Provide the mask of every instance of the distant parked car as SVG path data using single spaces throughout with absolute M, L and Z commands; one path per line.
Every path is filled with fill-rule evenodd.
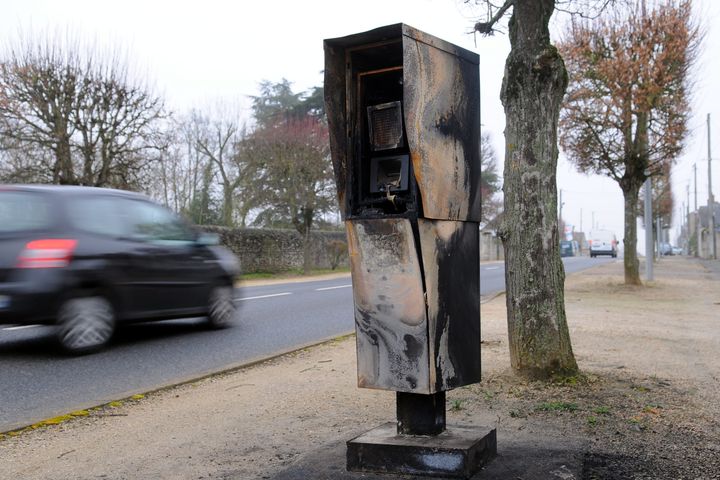
M 575 256 L 576 252 L 575 242 L 565 240 L 560 242 L 560 257 L 568 257 Z
M 683 253 L 683 249 L 681 247 L 673 246 L 672 249 L 673 254 L 676 255 L 680 255 Z
M 659 249 L 660 255 L 666 256 L 675 254 L 672 245 L 668 243 L 661 243 Z
M 0 186 L 0 324 L 57 324 L 57 337 L 61 346 L 70 353 L 84 353 L 97 350 L 106 345 L 118 324 L 136 321 L 158 320 L 191 316 L 206 316 L 208 325 L 216 328 L 228 326 L 234 320 L 233 282 L 239 271 L 239 263 L 232 253 L 217 244 L 217 236 L 199 233 L 170 211 L 138 194 L 114 190 L 85 187 L 29 186 Z
M 589 240 L 590 248 L 590 254 L 591 258 L 601 255 L 607 255 L 617 258 L 617 240 L 613 232 L 608 230 L 596 230 L 591 232 L 590 242 Z

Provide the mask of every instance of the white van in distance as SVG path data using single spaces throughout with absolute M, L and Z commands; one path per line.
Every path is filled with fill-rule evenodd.
M 601 255 L 609 255 L 616 259 L 617 255 L 617 240 L 614 233 L 608 230 L 596 230 L 591 232 L 589 244 L 590 244 L 590 256 L 595 257 Z

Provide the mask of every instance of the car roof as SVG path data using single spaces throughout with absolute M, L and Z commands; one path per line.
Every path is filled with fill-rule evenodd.
M 85 186 L 63 185 L 20 184 L 8 184 L 6 185 L 0 184 L 0 191 L 8 191 L 43 192 L 62 195 L 94 195 L 100 193 L 146 199 L 145 195 L 134 192 L 116 189 Z

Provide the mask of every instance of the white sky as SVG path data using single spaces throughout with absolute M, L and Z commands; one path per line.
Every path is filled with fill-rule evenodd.
M 247 106 L 247 95 L 256 95 L 258 83 L 265 79 L 275 82 L 287 78 L 298 92 L 322 84 L 323 55 L 322 40 L 368 30 L 379 26 L 402 22 L 478 53 L 481 58 L 481 107 L 483 128 L 491 133 L 497 154 L 503 155 L 504 114 L 499 99 L 505 57 L 510 49 L 506 34 L 487 38 L 468 34 L 480 9 L 472 11 L 459 0 L 272 0 L 266 1 L 212 0 L 197 1 L 177 0 L 0 0 L 0 41 L 15 38 L 20 30 L 66 29 L 104 45 L 120 46 L 129 50 L 141 71 L 145 72 L 165 96 L 171 109 L 181 111 L 197 106 L 201 107 L 217 100 L 239 101 Z M 698 162 L 698 204 L 707 204 L 707 150 L 706 115 L 711 114 L 715 156 L 720 149 L 720 67 L 716 52 L 720 51 L 720 1 L 696 0 L 697 12 L 708 34 L 698 69 L 698 81 L 690 127 L 693 133 L 672 174 L 677 213 L 686 199 L 686 187 L 692 179 L 692 164 Z M 563 218 L 577 229 L 590 230 L 593 217 L 597 227 L 615 231 L 619 240 L 623 235 L 623 202 L 620 190 L 616 183 L 604 177 L 582 175 L 565 161 L 561 152 L 557 175 L 558 187 L 563 193 Z M 716 198 L 720 196 L 720 162 L 713 161 L 713 188 Z M 554 19 L 556 25 L 563 21 L 562 14 Z M 690 199 L 692 208 L 694 188 L 691 184 Z M 644 251 L 644 242 L 639 240 L 639 250 Z M 679 216 L 673 222 L 680 224 Z

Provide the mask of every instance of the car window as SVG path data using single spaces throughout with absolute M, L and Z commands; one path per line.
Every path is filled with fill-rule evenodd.
M 119 237 L 127 235 L 127 230 L 119 209 L 118 203 L 118 199 L 114 197 L 77 197 L 69 200 L 67 212 L 70 221 L 76 229 L 92 233 L 114 237 Z
M 124 199 L 123 211 L 129 230 L 129 238 L 165 245 L 183 245 L 194 241 L 194 236 L 190 229 L 172 212 L 161 206 L 147 201 Z
M 45 228 L 51 225 L 51 219 L 52 219 L 50 202 L 40 194 L 30 192 L 10 191 L 0 191 L 0 233 L 9 233 L 30 231 Z

